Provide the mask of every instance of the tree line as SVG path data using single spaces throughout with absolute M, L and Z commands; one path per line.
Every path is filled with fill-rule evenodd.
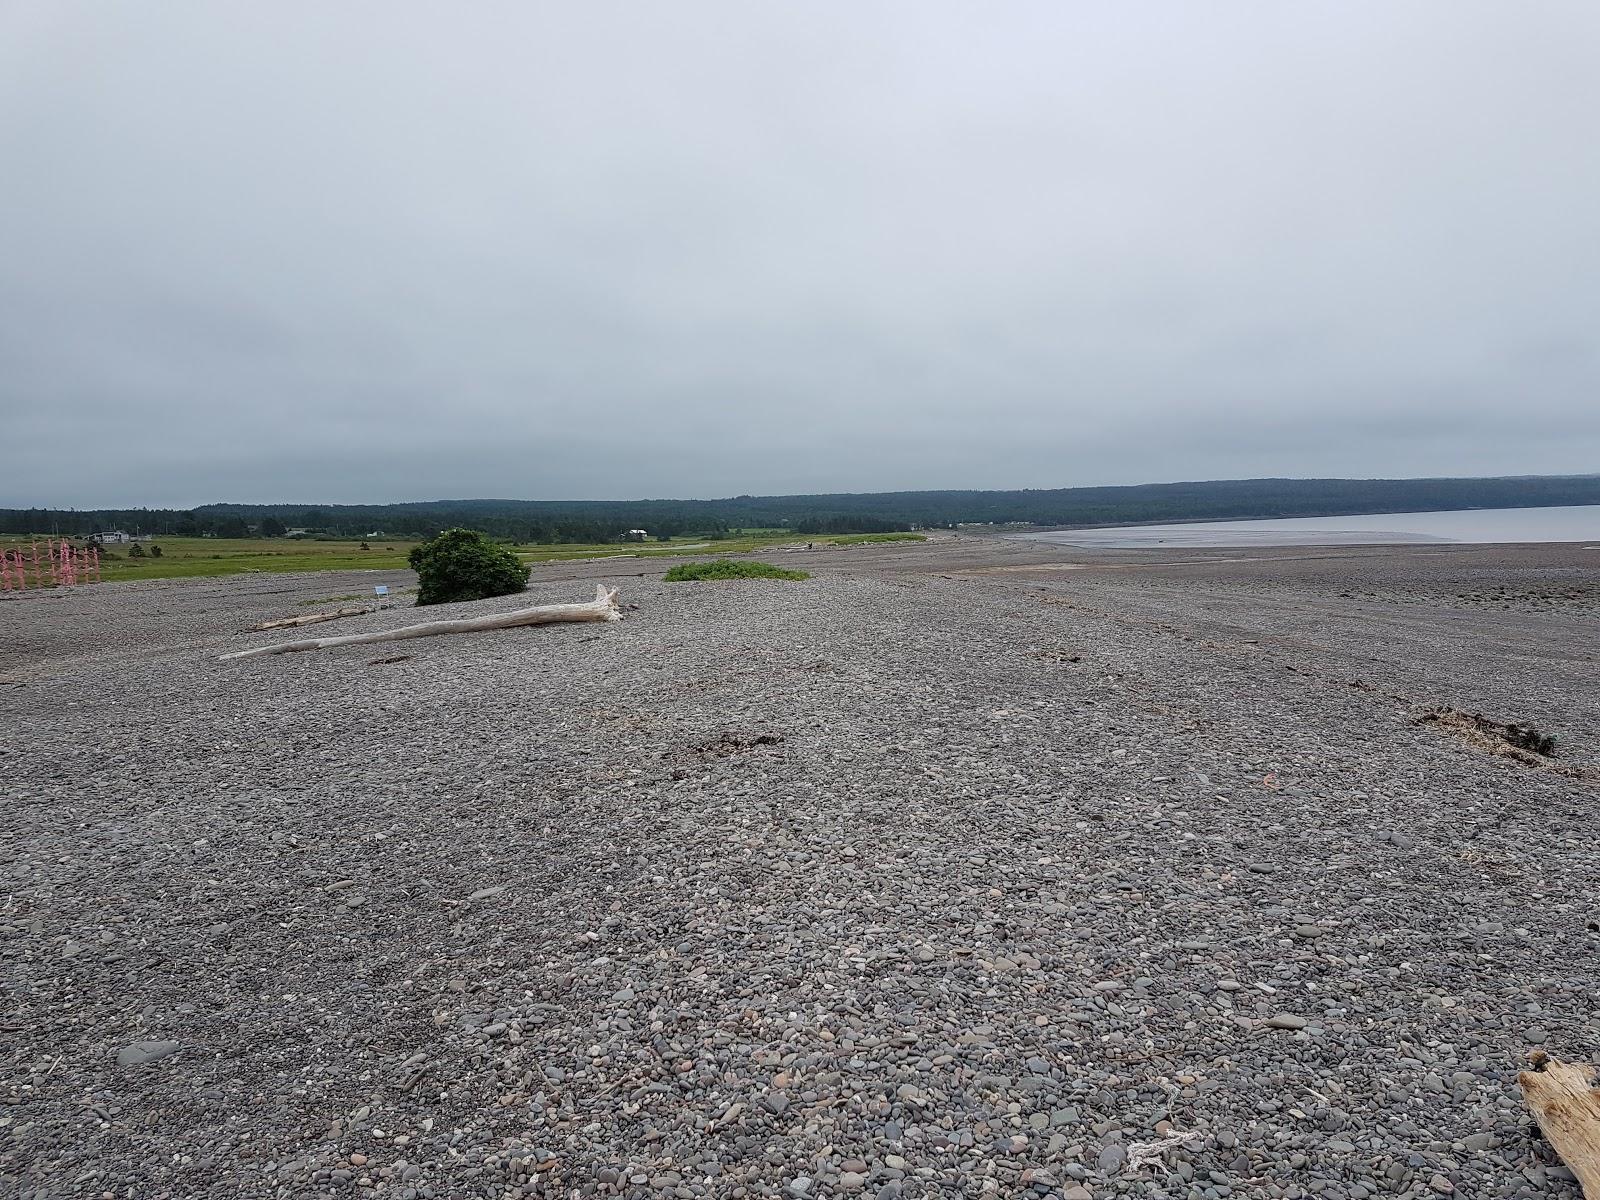
M 162 536 L 281 536 L 296 528 L 321 536 L 429 538 L 448 528 L 468 527 L 518 542 L 599 543 L 621 540 L 629 530 L 645 529 L 652 538 L 685 535 L 718 538 L 734 529 L 775 528 L 806 534 L 885 532 L 975 524 L 1094 525 L 1154 522 L 1600 504 L 1600 475 L 1426 479 L 1259 479 L 1009 491 L 947 490 L 907 492 L 735 497 L 713 500 L 564 501 L 492 500 L 437 501 L 381 505 L 211 504 L 192 509 L 0 509 L 0 533 L 83 535 L 113 529 Z

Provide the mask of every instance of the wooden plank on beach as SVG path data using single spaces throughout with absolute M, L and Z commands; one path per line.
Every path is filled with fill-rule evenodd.
M 356 615 L 361 615 L 377 610 L 367 607 L 349 607 L 333 611 L 301 615 L 296 617 L 264 622 L 252 627 L 252 631 L 263 631 L 277 628 L 294 627 L 314 624 Z
M 221 655 L 220 660 L 235 660 L 349 645 L 429 637 L 453 633 L 503 629 L 558 622 L 617 621 L 623 619 L 617 601 L 617 590 L 599 584 L 594 602 L 546 605 L 472 618 L 428 622 L 386 631 L 299 641 Z
M 1533 1070 L 1520 1072 L 1518 1080 L 1525 1099 L 1547 1141 L 1578 1179 L 1588 1200 L 1600 1200 L 1600 1090 L 1596 1086 L 1596 1069 L 1593 1065 L 1568 1063 L 1547 1057 L 1542 1052 L 1533 1055 Z

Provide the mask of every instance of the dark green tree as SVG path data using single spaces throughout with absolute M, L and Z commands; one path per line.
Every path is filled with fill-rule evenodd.
M 512 551 L 491 541 L 481 532 L 459 528 L 446 530 L 431 540 L 412 549 L 407 559 L 419 577 L 418 606 L 473 600 L 521 592 L 526 589 L 528 569 Z
M 259 526 L 260 536 L 267 538 L 275 538 L 284 536 L 287 528 L 283 521 L 275 516 L 265 516 Z

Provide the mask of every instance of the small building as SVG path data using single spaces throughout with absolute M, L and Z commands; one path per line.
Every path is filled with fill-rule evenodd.
M 648 534 L 646 530 L 642 529 L 629 529 L 625 535 L 625 540 L 641 542 L 648 540 Z
M 131 542 L 136 539 L 124 531 L 106 531 L 92 535 L 90 540 L 104 544 L 118 544 Z
M 284 536 L 290 538 L 303 538 L 309 536 L 311 531 L 307 528 L 289 528 L 285 530 Z

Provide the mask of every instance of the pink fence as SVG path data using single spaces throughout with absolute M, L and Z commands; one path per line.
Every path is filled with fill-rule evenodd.
M 99 547 L 78 548 L 68 541 L 51 539 L 43 542 L 35 540 L 27 548 L 20 545 L 0 547 L 0 591 L 12 591 L 100 582 Z

